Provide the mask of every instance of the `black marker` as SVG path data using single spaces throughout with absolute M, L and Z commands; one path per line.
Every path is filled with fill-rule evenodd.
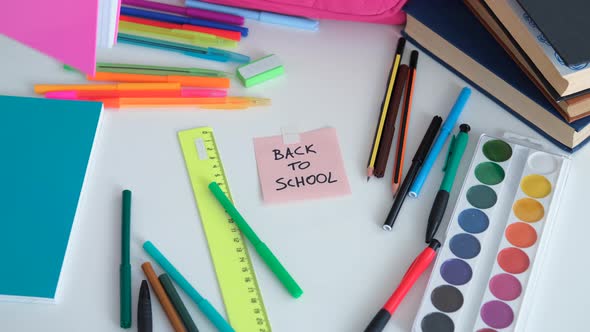
M 151 304 L 150 293 L 147 282 L 146 280 L 142 280 L 139 296 L 138 303 L 138 332 L 152 332 L 152 317 Z
M 396 196 L 392 207 L 382 228 L 389 231 L 392 230 L 393 225 L 412 184 L 420 169 L 432 145 L 438 131 L 442 123 L 442 118 L 439 116 L 434 116 L 415 154 L 410 168 Z

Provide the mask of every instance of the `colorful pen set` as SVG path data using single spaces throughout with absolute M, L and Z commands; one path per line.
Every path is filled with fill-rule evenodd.
M 163 107 L 172 108 L 188 108 L 230 110 L 246 109 L 252 107 L 271 105 L 271 100 L 264 98 L 234 96 L 230 97 L 224 96 L 225 91 L 212 90 L 186 89 L 182 88 L 171 90 L 117 90 L 115 85 L 103 85 L 105 89 L 94 89 L 84 90 L 84 88 L 94 88 L 94 85 L 61 85 L 54 88 L 49 86 L 35 87 L 38 93 L 45 94 L 45 98 L 57 99 L 80 100 L 98 101 L 103 103 L 105 108 L 159 108 Z
M 178 29 L 172 29 L 132 22 L 120 21 L 119 26 L 119 32 L 125 34 L 141 36 L 165 41 L 176 42 L 193 46 L 209 47 L 209 46 L 233 48 L 237 47 L 237 41 L 219 37 L 211 34 L 188 30 Z
M 108 84 L 38 84 L 34 86 L 35 93 L 44 95 L 48 99 L 81 100 L 102 102 L 105 108 L 117 109 L 148 108 L 185 108 L 209 110 L 240 110 L 253 107 L 270 105 L 271 99 L 254 97 L 228 96 L 226 90 L 230 85 L 228 74 L 220 71 L 188 67 L 173 67 L 135 64 L 97 62 L 97 73 L 93 76 L 87 76 L 88 81 L 117 82 Z M 74 70 L 67 66 L 63 67 L 68 70 Z
M 142 246 L 147 253 L 170 277 L 189 297 L 197 306 L 200 310 L 220 332 L 235 332 L 231 326 L 217 310 L 194 288 L 176 268 L 152 242 L 146 241 Z
M 240 16 L 201 9 L 183 7 L 156 2 L 141 0 L 121 0 L 122 5 L 132 6 L 161 11 L 202 19 L 214 21 L 227 24 L 240 25 L 244 25 L 244 18 Z
M 160 282 L 150 262 L 146 262 L 141 265 L 141 267 L 147 279 L 160 303 L 162 308 L 166 315 L 175 332 L 186 332 L 186 330 L 179 315 L 169 297 L 164 288 Z
M 241 36 L 240 32 L 226 30 L 206 27 L 196 26 L 191 25 L 187 24 L 178 24 L 149 19 L 144 18 L 125 15 L 120 15 L 120 21 L 130 22 L 160 27 L 171 29 L 178 29 L 190 31 L 195 31 L 207 34 L 214 35 L 218 37 L 232 40 L 237 41 L 241 41 Z
M 178 24 L 188 24 L 193 25 L 239 32 L 245 38 L 248 34 L 248 28 L 244 27 L 195 18 L 181 16 L 160 12 L 151 11 L 138 8 L 122 6 L 120 13 L 123 15 L 133 16 L 143 18 Z
M 122 73 L 98 72 L 93 76 L 88 75 L 87 78 L 90 81 L 99 81 L 137 83 L 178 83 L 184 87 L 218 88 L 230 88 L 230 82 L 229 78 L 219 77 L 184 76 L 180 75 L 150 75 L 144 74 Z
M 465 87 L 462 90 L 442 127 L 441 128 L 440 122 L 436 128 L 432 128 L 432 125 L 415 155 L 411 167 L 406 176 L 401 183 L 401 186 L 396 196 L 392 207 L 383 226 L 384 230 L 391 230 L 400 211 L 406 196 L 416 197 L 425 181 L 435 161 L 443 147 L 466 103 L 471 93 L 470 88 Z M 445 186 L 440 189 L 446 189 L 446 194 L 439 192 L 433 206 L 433 210 L 429 219 L 429 225 L 426 236 L 427 242 L 434 237 L 442 216 L 446 207 L 446 202 L 455 177 L 453 175 L 452 179 L 447 179 Z M 460 159 L 456 160 L 454 154 L 456 153 L 462 156 L 465 146 L 455 152 L 454 141 L 453 141 L 449 150 L 451 160 L 457 163 L 449 166 L 457 167 Z M 462 144 L 466 144 L 469 126 L 463 124 L 460 135 Z M 446 174 L 455 174 L 451 171 Z M 440 133 L 437 135 L 440 126 Z

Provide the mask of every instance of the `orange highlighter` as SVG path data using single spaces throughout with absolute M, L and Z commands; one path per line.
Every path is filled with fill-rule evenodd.
M 108 90 L 123 91 L 131 91 L 144 90 L 148 91 L 159 90 L 181 90 L 181 84 L 176 82 L 177 83 L 126 83 L 104 84 L 38 84 L 34 85 L 34 92 L 38 94 L 44 94 L 55 91 L 100 91 Z
M 91 81 L 101 81 L 147 83 L 180 83 L 181 86 L 186 86 L 208 88 L 230 88 L 230 79 L 223 77 L 184 76 L 178 75 L 159 75 L 139 74 L 129 73 L 107 72 L 97 72 L 94 76 L 88 75 L 87 79 Z
M 206 109 L 245 109 L 249 107 L 270 105 L 270 99 L 250 97 L 231 97 L 211 98 L 207 97 L 201 98 L 184 98 L 171 97 L 167 98 L 107 98 L 96 100 L 103 102 L 105 108 L 133 108 L 186 107 Z

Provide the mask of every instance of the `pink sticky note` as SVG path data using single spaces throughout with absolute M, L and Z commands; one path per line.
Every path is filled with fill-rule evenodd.
M 284 144 L 282 135 L 254 139 L 254 145 L 259 177 L 264 201 L 268 203 L 278 203 L 299 200 L 304 200 L 347 195 L 351 193 L 345 170 L 335 128 L 324 128 L 299 134 L 300 142 L 292 144 Z
M 61 62 L 72 66 L 88 74 L 95 75 L 98 22 L 98 0 L 37 0 L 31 1 L 21 0 L 11 1 L 5 0 L 2 4 L 0 12 L 0 33 L 55 58 Z

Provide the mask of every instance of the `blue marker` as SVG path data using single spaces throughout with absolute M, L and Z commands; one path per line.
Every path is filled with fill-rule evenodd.
M 186 0 L 186 6 L 196 8 L 213 11 L 242 16 L 246 18 L 260 21 L 266 23 L 288 26 L 290 27 L 314 31 L 318 30 L 319 25 L 319 21 L 301 17 L 279 14 L 269 12 L 246 9 L 204 2 L 196 0 Z
M 212 28 L 234 31 L 240 32 L 242 36 L 248 36 L 248 28 L 206 20 L 174 15 L 165 13 L 122 6 L 120 13 L 123 15 L 127 15 L 142 18 L 178 24 L 187 24 Z
M 458 97 L 446 120 L 442 125 L 441 130 L 428 155 L 420 171 L 416 177 L 410 189 L 409 196 L 414 197 L 418 196 L 427 178 L 429 173 L 433 166 L 447 139 L 451 133 L 465 105 L 471 94 L 471 89 L 467 87 L 464 87 Z

